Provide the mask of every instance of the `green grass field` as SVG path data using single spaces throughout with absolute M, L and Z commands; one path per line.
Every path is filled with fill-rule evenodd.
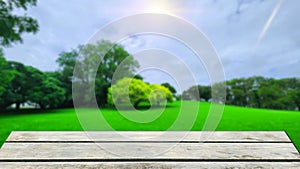
M 300 149 L 300 111 L 285 111 L 245 108 L 233 106 L 226 106 L 221 120 L 216 130 L 222 130 L 237 131 L 242 130 L 246 131 L 255 130 L 259 131 L 261 130 L 271 131 L 285 130 L 298 149 Z M 58 110 L 51 110 L 43 111 L 31 110 L 13 111 L 0 114 L 0 145 L 2 145 L 11 131 L 16 130 L 66 130 L 83 130 L 77 118 L 77 115 L 73 109 L 60 109 Z M 124 115 L 137 120 L 144 120 L 150 117 L 153 118 L 150 122 L 143 123 L 130 121 L 114 109 L 100 109 L 104 118 L 114 130 L 167 130 L 174 122 L 178 116 L 180 106 L 180 102 L 175 102 L 171 104 L 160 114 L 162 109 L 158 108 L 152 111 L 146 112 L 133 112 L 129 110 L 125 111 Z M 200 102 L 200 112 L 193 124 L 192 130 L 201 130 L 210 107 L 210 103 Z M 172 130 L 185 130 L 190 121 L 184 121 L 179 122 Z M 91 109 L 81 109 L 84 113 L 89 114 L 96 111 Z M 108 129 L 100 124 L 96 125 L 95 129 L 104 130 Z M 189 113 L 188 109 L 184 109 L 181 113 L 187 113 L 186 120 L 190 119 Z M 199 104 L 195 102 L 185 102 L 186 105 L 192 104 Z M 95 119 L 93 116 L 91 120 Z M 85 119 L 89 121 L 89 118 Z

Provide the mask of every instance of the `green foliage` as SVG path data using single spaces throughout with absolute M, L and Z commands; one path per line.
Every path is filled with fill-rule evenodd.
M 7 88 L 9 83 L 10 83 L 14 76 L 14 70 L 9 69 L 9 64 L 3 56 L 3 54 L 1 50 L 0 51 L 0 78 L 1 76 L 0 85 L 0 106 L 3 102 L 2 97 L 1 97 L 4 92 Z
M 277 80 L 272 78 L 256 77 L 252 77 L 246 78 L 233 79 L 226 82 L 226 104 L 250 107 L 255 107 L 273 109 L 300 110 L 300 79 L 294 78 L 289 78 L 281 79 Z M 208 86 L 192 86 L 187 90 L 183 92 L 182 97 L 183 100 L 199 100 L 198 93 L 200 94 L 200 98 L 207 101 L 212 97 L 208 94 L 211 93 Z M 223 86 L 219 84 L 214 84 L 212 89 L 216 89 L 215 94 L 217 95 L 219 93 L 217 85 Z
M 209 101 L 209 100 L 211 97 L 211 87 L 209 86 L 198 86 L 199 91 L 200 95 L 200 98 L 206 100 L 204 101 Z
M 32 68 L 31 67 L 29 68 L 22 64 L 17 62 L 10 61 L 8 62 L 9 66 L 8 70 L 14 71 L 13 72 L 13 79 L 6 85 L 8 85 L 2 97 L 4 101 L 4 102 L 1 107 L 5 108 L 10 105 L 14 103 L 16 104 L 16 108 L 19 109 L 21 103 L 22 103 L 26 102 L 26 98 L 28 91 L 29 88 L 32 87 L 32 82 L 29 75 L 31 74 L 27 71 Z
M 0 85 L 0 109 L 4 109 L 14 104 L 18 110 L 23 103 L 32 104 L 37 104 L 41 108 L 72 107 L 73 105 L 73 96 L 78 98 L 83 101 L 84 104 L 89 104 L 92 100 L 94 92 L 91 87 L 94 82 L 95 86 L 96 98 L 99 105 L 105 105 L 107 102 L 107 92 L 112 83 L 124 77 L 133 77 L 133 71 L 139 66 L 137 61 L 125 50 L 123 46 L 113 44 L 113 43 L 103 40 L 94 45 L 79 46 L 78 48 L 68 52 L 62 52 L 57 60 L 60 67 L 58 71 L 52 72 L 42 72 L 32 67 L 23 65 L 24 64 L 12 61 L 7 62 L 0 49 L 0 74 L 1 78 Z M 72 93 L 72 81 L 75 86 L 81 87 L 78 92 Z M 75 77 L 73 75 L 75 64 L 77 67 L 77 71 Z M 113 75 L 116 71 L 120 71 L 117 75 Z M 19 4 L 22 8 L 23 1 Z
M 199 100 L 197 101 L 201 100 L 208 101 L 211 99 L 211 87 L 209 86 L 203 86 L 197 85 L 199 86 L 193 86 L 191 87 L 187 90 L 183 92 L 182 97 L 183 100 Z
M 200 96 L 198 88 L 198 86 L 193 86 L 191 87 L 187 90 L 182 93 L 181 99 L 184 100 L 200 100 Z
M 37 103 L 42 109 L 49 108 L 56 108 L 60 106 L 65 99 L 65 91 L 64 89 L 60 87 L 60 81 L 46 74 L 44 74 L 46 75 L 33 77 L 33 79 L 37 80 L 39 79 L 41 80 L 39 85 L 36 85 L 28 91 L 28 99 L 30 102 Z
M 299 99 L 297 94 L 300 90 L 297 86 L 297 84 L 300 84 L 300 80 L 298 80 L 294 78 L 290 79 L 282 79 L 280 80 L 270 79 L 261 83 L 261 87 L 258 90 L 258 95 L 260 100 L 261 106 L 261 107 L 266 108 L 283 109 L 294 110 L 297 108 L 299 109 L 300 107 L 297 107 L 297 100 Z
M 44 73 L 35 68 L 30 66 L 26 66 L 20 63 L 9 61 L 6 71 L 11 71 L 12 75 L 9 82 L 6 83 L 5 90 L 1 96 L 0 108 L 3 109 L 15 103 L 17 109 L 19 109 L 21 104 L 26 103 L 33 103 L 37 104 L 42 108 L 53 108 L 57 107 L 61 105 L 65 98 L 65 90 L 59 86 L 61 82 L 57 79 L 49 75 L 51 74 Z
M 144 78 L 139 74 L 136 75 L 132 78 L 138 79 L 143 81 Z
M 228 81 L 227 82 L 227 103 L 230 104 L 243 106 L 256 107 L 261 107 L 260 100 L 258 93 L 259 88 L 261 87 L 260 85 L 266 81 L 266 79 L 262 77 L 252 77 L 245 79 L 243 78 L 239 79 L 235 79 Z
M 161 85 L 169 89 L 170 92 L 171 90 L 171 92 L 175 97 L 175 95 L 177 92 L 175 88 L 175 87 L 168 83 L 162 83 Z
M 156 84 L 151 84 L 150 87 L 151 88 L 151 92 L 149 98 L 149 99 L 151 103 L 157 105 L 158 107 L 161 103 L 172 102 L 173 102 L 173 96 L 170 90 L 164 86 Z
M 22 16 L 16 15 L 12 12 L 16 9 L 21 9 L 26 11 L 30 6 L 35 6 L 36 4 L 36 0 L 0 0 L 0 45 L 4 46 L 8 46 L 14 42 L 22 42 L 21 34 L 26 33 L 35 33 L 38 31 L 39 25 L 38 27 L 38 22 L 34 19 L 30 17 L 28 17 L 26 13 Z
M 167 101 L 172 103 L 173 99 L 173 96 L 171 92 L 165 87 L 160 85 L 154 84 L 148 84 L 144 82 L 141 80 L 133 78 L 123 78 L 113 85 L 108 89 L 108 103 L 111 105 L 122 104 L 126 104 L 131 103 L 134 107 L 138 107 L 139 103 L 144 102 L 149 102 L 149 100 L 152 104 L 159 105 Z
M 56 61 L 59 65 L 59 69 L 53 76 L 60 80 L 61 82 L 61 87 L 64 88 L 65 92 L 65 99 L 61 105 L 63 107 L 73 107 L 72 88 L 72 80 L 74 69 L 75 64 L 79 54 L 79 51 L 74 49 L 69 52 L 64 52 L 60 53 L 59 57 Z M 82 47 L 80 46 L 77 48 L 79 49 Z
M 79 46 L 78 49 L 71 52 L 62 53 L 57 61 L 61 67 L 61 79 L 69 85 L 65 87 L 70 88 L 72 76 L 75 80 L 74 85 L 77 89 L 81 89 L 80 93 L 76 91 L 73 97 L 78 98 L 75 100 L 82 100 L 82 104 L 87 105 L 94 100 L 92 96 L 94 92 L 91 87 L 95 84 L 95 92 L 98 105 L 102 106 L 107 103 L 107 94 L 109 86 L 114 83 L 118 80 L 125 77 L 129 77 L 133 76 L 133 72 L 139 65 L 137 61 L 125 50 L 123 46 L 117 45 L 112 43 L 108 41 L 103 40 L 94 45 L 90 44 L 83 46 Z M 74 76 L 73 75 L 74 67 L 76 61 L 76 68 Z M 114 75 L 114 74 L 118 68 L 118 73 Z M 83 92 L 86 95 L 82 95 Z
M 149 95 L 151 91 L 151 89 L 149 85 L 145 83 L 141 80 L 132 78 L 126 78 L 119 80 L 116 84 L 112 85 L 108 90 L 108 94 L 107 99 L 108 97 L 108 103 L 111 105 L 120 104 L 124 104 L 130 103 L 134 105 L 134 107 L 137 107 L 140 102 L 144 101 L 148 101 Z

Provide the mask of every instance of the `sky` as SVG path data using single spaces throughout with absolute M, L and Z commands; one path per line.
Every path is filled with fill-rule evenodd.
M 297 18 L 300 14 L 300 1 L 290 0 L 190 0 L 172 0 L 148 1 L 132 0 L 128 1 L 122 0 L 112 0 L 108 1 L 100 0 L 70 0 L 66 1 L 56 0 L 39 0 L 36 7 L 30 8 L 26 13 L 30 16 L 36 18 L 39 23 L 40 29 L 37 34 L 23 34 L 23 44 L 15 44 L 11 47 L 5 48 L 4 53 L 7 59 L 21 62 L 44 71 L 53 71 L 59 69 L 56 60 L 61 52 L 73 49 L 82 44 L 86 44 L 93 35 L 105 26 L 125 17 L 143 13 L 158 13 L 165 14 L 180 18 L 194 26 L 203 33 L 214 49 L 218 56 L 226 79 L 255 76 L 261 76 L 277 78 L 292 77 L 300 77 L 300 22 Z M 186 81 L 185 88 L 192 84 L 186 79 L 186 74 L 194 74 L 196 83 L 207 84 L 212 80 L 203 61 L 181 42 L 159 34 L 142 34 L 140 35 L 130 35 L 124 40 L 120 42 L 141 64 L 147 64 L 152 61 L 154 65 L 164 63 L 174 70 L 173 74 L 169 72 L 156 69 L 141 69 L 139 73 L 146 77 L 145 81 L 160 83 L 167 81 L 174 85 L 178 81 Z M 155 55 L 154 58 L 146 51 L 151 49 Z M 135 28 L 144 23 L 136 23 Z M 176 29 L 170 25 L 167 29 Z M 170 62 L 170 57 L 177 61 Z M 181 61 L 181 66 L 175 66 Z M 194 37 L 196 42 L 198 37 Z

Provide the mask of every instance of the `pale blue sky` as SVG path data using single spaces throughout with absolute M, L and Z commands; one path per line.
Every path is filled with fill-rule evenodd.
M 9 48 L 4 49 L 5 57 L 9 60 L 14 60 L 19 61 L 46 71 L 56 70 L 58 66 L 55 61 L 60 53 L 77 47 L 77 45 L 86 43 L 89 38 L 98 30 L 105 25 L 123 17 L 146 12 L 160 12 L 174 15 L 183 18 L 194 25 L 206 35 L 215 48 L 223 64 L 226 78 L 230 79 L 238 77 L 247 77 L 255 75 L 278 78 L 287 77 L 300 77 L 300 23 L 297 17 L 300 16 L 300 1 L 290 0 L 206 0 L 200 1 L 196 0 L 168 1 L 143 1 L 91 0 L 87 1 L 83 0 L 39 0 L 37 6 L 28 10 L 28 15 L 35 17 L 38 21 L 40 25 L 40 30 L 36 35 L 28 34 L 24 34 L 24 44 L 16 44 Z M 132 38 L 123 43 L 127 50 L 134 53 L 142 49 L 151 48 L 158 48 L 170 51 L 183 59 L 191 54 L 178 43 L 162 37 L 146 35 Z M 206 70 L 198 66 L 199 76 L 198 83 L 207 83 L 207 75 L 200 73 Z M 148 81 L 153 81 L 157 82 L 165 80 L 163 76 L 156 76 L 152 79 L 148 77 Z M 192 61 L 189 66 L 193 67 Z

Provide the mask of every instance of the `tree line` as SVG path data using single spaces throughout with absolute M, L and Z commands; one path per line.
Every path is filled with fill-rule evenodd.
M 155 85 L 147 85 L 142 82 L 143 78 L 139 75 L 133 76 L 135 69 L 139 67 L 138 62 L 121 46 L 103 40 L 94 45 L 79 46 L 75 49 L 61 53 L 57 61 L 59 69 L 52 72 L 43 72 L 33 67 L 24 65 L 14 61 L 7 61 L 0 49 L 0 109 L 4 109 L 8 108 L 13 104 L 17 110 L 24 103 L 33 105 L 42 109 L 49 108 L 73 107 L 73 97 L 77 97 L 84 105 L 88 105 L 92 98 L 90 92 L 95 92 L 96 101 L 99 106 L 104 106 L 111 103 L 111 84 L 118 86 L 117 82 L 126 77 L 134 77 L 134 79 L 139 79 L 138 84 L 143 84 L 150 87 L 141 88 L 148 91 L 140 95 L 135 92 L 131 99 L 138 98 L 131 102 L 136 105 L 140 102 L 148 99 L 143 95 L 151 96 L 149 94 L 150 88 L 155 89 Z M 254 77 L 233 79 L 226 82 L 226 104 L 248 107 L 275 109 L 296 110 L 300 110 L 300 78 L 286 78 L 282 79 L 266 78 L 258 76 Z M 211 101 L 211 86 L 198 85 L 191 87 L 180 95 L 176 99 Z M 87 89 L 82 88 L 79 93 L 72 94 L 72 83 L 75 85 L 83 85 L 87 86 L 91 83 L 95 84 L 94 91 Z M 166 82 L 161 85 L 169 90 L 168 92 L 169 102 L 176 93 L 175 88 Z M 157 92 L 155 97 L 150 99 L 154 100 L 161 97 L 161 93 Z M 117 76 L 113 77 L 114 73 L 119 66 L 120 72 Z M 79 72 L 73 76 L 75 63 Z M 95 75 L 95 79 L 91 79 L 89 75 L 92 71 Z M 122 87 L 115 87 L 122 91 L 123 85 L 118 85 Z M 95 62 L 101 58 L 101 64 Z M 138 88 L 143 85 L 137 85 Z M 157 85 L 156 88 L 162 88 Z M 153 101 L 158 103 L 161 101 Z
M 36 103 L 39 107 L 44 108 L 50 108 L 58 107 L 65 99 L 65 91 L 63 87 L 61 82 L 55 77 L 53 73 L 47 72 L 43 72 L 35 68 L 30 66 L 26 66 L 21 63 L 16 62 L 12 61 L 6 61 L 0 52 L 0 75 L 1 79 L 0 88 L 0 109 L 5 109 L 15 103 L 16 109 L 19 109 L 21 104 L 26 103 Z
M 18 109 L 25 104 L 34 106 L 41 109 L 52 108 L 60 108 L 73 107 L 74 99 L 81 102 L 79 106 L 91 106 L 95 95 L 97 106 L 113 105 L 110 98 L 109 88 L 113 85 L 116 91 L 120 85 L 116 84 L 118 81 L 127 77 L 132 77 L 137 80 L 130 80 L 135 83 L 138 79 L 139 84 L 144 84 L 143 91 L 151 88 L 150 93 L 141 91 L 139 96 L 135 94 L 139 92 L 137 89 L 130 88 L 136 97 L 131 97 L 138 100 L 131 102 L 136 106 L 142 101 L 147 100 L 144 96 L 151 96 L 150 101 L 155 102 L 158 104 L 164 100 L 162 94 L 157 90 L 161 90 L 168 95 L 167 97 L 168 101 L 173 100 L 173 96 L 177 91 L 168 82 L 161 85 L 147 84 L 143 81 L 143 76 L 133 74 L 139 66 L 138 62 L 120 45 L 114 44 L 108 41 L 102 40 L 95 44 L 81 45 L 74 49 L 60 53 L 57 62 L 59 66 L 58 70 L 50 72 L 43 72 L 31 66 L 27 66 L 15 61 L 7 61 L 0 49 L 0 109 L 12 108 L 12 104 Z M 120 91 L 124 91 L 124 86 L 121 85 Z M 140 88 L 140 85 L 136 85 L 135 88 Z M 124 97 L 120 93 L 118 97 Z M 117 70 L 118 68 L 118 73 L 114 74 Z M 93 83 L 95 88 L 91 87 Z
M 126 57 L 126 61 L 121 65 L 122 73 L 117 77 L 115 77 L 115 81 L 125 77 L 131 77 L 134 75 L 134 71 L 139 65 L 137 61 L 125 50 L 123 46 L 117 45 L 104 40 L 92 45 L 78 46 L 77 48 L 66 52 L 62 52 L 57 60 L 59 67 L 58 71 L 48 72 L 43 72 L 33 67 L 24 65 L 14 61 L 7 61 L 4 57 L 2 52 L 0 52 L 0 75 L 1 79 L 0 84 L 0 109 L 4 109 L 8 108 L 12 105 L 15 105 L 18 110 L 21 104 L 31 104 L 41 108 L 73 107 L 72 90 L 72 83 L 76 85 L 95 83 L 95 93 L 98 105 L 102 106 L 107 104 L 107 93 L 112 81 L 113 75 L 117 68 Z M 79 97 L 86 106 L 92 99 L 91 93 L 81 90 L 75 97 Z M 74 77 L 73 75 L 75 63 L 79 72 Z M 89 76 L 92 72 L 96 74 L 95 78 L 93 79 Z M 101 59 L 98 57 L 102 57 L 101 62 L 96 65 L 96 61 Z M 88 93 L 85 95 L 81 93 Z
M 273 109 L 296 110 L 300 110 L 300 78 L 285 78 L 281 79 L 267 78 L 259 76 L 254 77 L 233 79 L 226 82 L 226 104 L 248 107 L 262 108 Z M 188 89 L 182 93 L 181 98 L 183 100 L 196 100 L 211 101 L 211 86 L 197 85 L 199 86 L 193 86 Z

